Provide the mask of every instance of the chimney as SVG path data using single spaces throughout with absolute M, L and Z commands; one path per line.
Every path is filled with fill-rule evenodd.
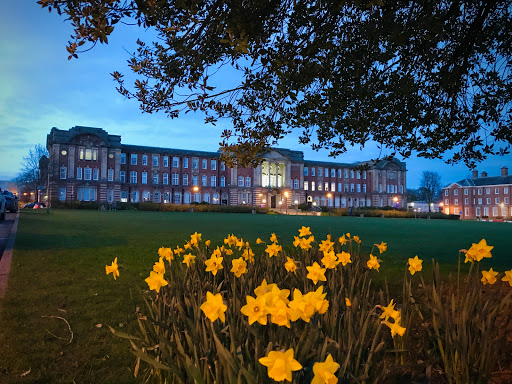
M 484 178 L 488 176 L 487 172 L 481 172 L 481 177 Z
M 473 170 L 472 173 L 472 178 L 478 178 L 478 172 L 477 170 Z
M 503 177 L 508 176 L 508 168 L 505 166 L 504 165 L 501 169 L 501 176 Z

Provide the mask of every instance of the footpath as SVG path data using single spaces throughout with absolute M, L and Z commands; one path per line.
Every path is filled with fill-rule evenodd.
M 18 225 L 19 213 L 13 214 L 7 214 L 6 220 L 0 223 L 0 300 L 4 298 L 6 293 L 7 283 L 11 262 L 14 244 Z

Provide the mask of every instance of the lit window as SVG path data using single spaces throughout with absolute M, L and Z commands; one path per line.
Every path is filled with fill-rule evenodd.
M 311 183 L 311 190 L 314 191 L 315 191 L 315 183 L 313 180 Z
M 304 181 L 304 190 L 308 190 L 308 185 L 309 187 L 308 182 L 308 181 Z

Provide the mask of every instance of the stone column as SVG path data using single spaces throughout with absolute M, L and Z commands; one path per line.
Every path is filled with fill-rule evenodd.
M 106 180 L 107 178 L 107 170 L 108 152 L 108 148 L 104 147 L 101 147 L 101 152 L 100 159 L 101 163 L 100 168 L 100 180 Z
M 68 178 L 74 178 L 75 162 L 75 157 L 76 147 L 74 146 L 70 146 L 68 152 Z

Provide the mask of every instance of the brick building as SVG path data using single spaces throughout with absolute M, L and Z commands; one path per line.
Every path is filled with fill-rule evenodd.
M 477 170 L 472 171 L 472 178 L 467 178 L 451 184 L 443 189 L 442 197 L 443 212 L 447 214 L 460 214 L 461 219 L 490 218 L 488 219 L 506 218 L 510 218 L 512 213 L 511 209 L 512 175 L 508 175 L 508 167 L 501 167 L 501 176 L 488 176 L 487 172 L 482 172 L 479 178 Z
M 405 206 L 406 176 L 405 163 L 394 160 L 384 160 L 376 162 L 339 163 L 304 160 L 303 152 L 286 149 L 274 148 L 267 153 L 259 166 L 252 168 L 229 167 L 220 160 L 220 152 L 211 152 L 121 144 L 121 136 L 108 134 L 104 129 L 76 126 L 67 131 L 53 128 L 47 138 L 47 147 L 50 154 L 50 201 L 96 201 L 102 203 L 151 201 L 157 203 L 189 204 L 195 202 L 229 205 L 249 205 L 275 208 L 291 206 L 309 201 L 319 206 L 340 207 L 381 206 Z

